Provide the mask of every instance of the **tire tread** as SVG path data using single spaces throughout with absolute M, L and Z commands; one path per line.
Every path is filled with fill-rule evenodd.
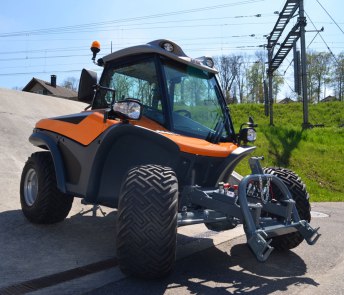
M 169 168 L 156 165 L 144 165 L 133 168 L 129 171 L 125 181 L 121 189 L 118 212 L 117 253 L 120 267 L 124 273 L 140 277 L 149 278 L 157 278 L 165 276 L 172 270 L 175 259 L 176 243 L 178 182 L 174 172 Z
M 54 165 L 50 152 L 36 152 L 29 157 L 23 169 L 21 180 L 20 198 L 23 212 L 27 219 L 33 223 L 44 224 L 50 224 L 60 222 L 66 218 L 72 206 L 73 201 L 73 197 L 59 191 L 57 187 Z M 25 201 L 23 190 L 23 183 L 27 172 L 30 168 L 34 168 L 36 171 L 38 179 L 38 193 L 37 198 L 32 206 L 28 206 Z
M 293 198 L 296 203 L 296 207 L 299 214 L 301 220 L 305 220 L 310 223 L 311 217 L 310 210 L 309 195 L 304 184 L 301 179 L 297 174 L 290 170 L 285 168 L 269 167 L 267 168 L 263 168 L 264 173 L 274 175 L 281 179 L 288 188 Z M 272 246 L 277 250 L 283 251 L 291 249 L 297 247 L 304 239 L 299 232 L 292 233 L 272 238 L 271 246 Z

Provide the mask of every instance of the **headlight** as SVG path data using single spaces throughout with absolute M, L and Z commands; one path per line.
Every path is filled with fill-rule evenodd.
M 256 131 L 253 129 L 249 128 L 248 130 L 247 128 L 247 141 L 250 142 L 254 142 L 256 139 Z
M 214 62 L 212 58 L 206 57 L 208 58 L 205 58 L 204 62 L 206 66 L 210 67 L 211 68 L 215 67 L 214 66 Z
M 214 68 L 214 60 L 210 57 L 204 56 L 191 60 L 194 62 L 200 64 L 202 64 L 210 68 Z
M 256 139 L 256 132 L 254 128 L 255 127 L 259 126 L 258 125 L 254 123 L 253 119 L 250 115 L 248 122 L 241 124 L 239 133 L 237 138 L 239 146 L 241 141 L 246 145 L 248 141 L 249 142 L 254 142 Z M 242 127 L 246 125 L 248 127 L 244 128 Z
M 174 51 L 174 47 L 171 43 L 167 42 L 164 42 L 161 47 L 167 51 L 169 52 L 173 52 Z
M 256 131 L 252 128 L 248 127 L 250 128 L 245 128 L 241 129 L 238 136 L 238 139 L 239 145 L 241 141 L 245 144 L 247 144 L 249 142 L 254 142 L 256 139 Z

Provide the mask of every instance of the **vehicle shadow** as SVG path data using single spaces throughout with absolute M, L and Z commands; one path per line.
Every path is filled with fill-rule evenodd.
M 221 250 L 217 247 L 213 247 L 197 253 L 178 261 L 172 274 L 166 278 L 161 280 L 151 281 L 143 280 L 129 277 L 125 280 L 115 282 L 97 290 L 93 290 L 87 294 L 183 294 L 268 294 L 278 291 L 287 291 L 289 286 L 296 285 L 319 285 L 313 279 L 305 276 L 307 267 L 302 259 L 290 250 L 284 253 L 273 252 L 267 262 L 263 263 L 258 262 L 253 256 L 246 244 L 240 242 L 245 238 L 240 238 L 239 244 L 234 245 L 228 252 Z
M 116 228 L 115 221 L 116 211 L 111 212 L 104 217 L 98 217 L 75 214 L 61 223 L 50 225 L 38 225 L 30 223 L 23 215 L 21 210 L 13 210 L 0 213 L 0 259 L 1 263 L 0 274 L 0 287 L 7 286 L 16 282 L 20 282 L 64 271 L 115 257 L 115 246 Z
M 287 290 L 289 286 L 297 284 L 318 285 L 313 279 L 305 277 L 307 268 L 303 260 L 297 255 L 290 251 L 283 254 L 273 252 L 267 262 L 259 263 L 253 256 L 246 244 L 243 237 L 235 239 L 232 247 L 227 250 L 222 250 L 214 246 L 211 236 L 202 238 L 202 243 L 210 248 L 177 261 L 175 269 L 171 275 L 161 280 L 151 281 L 135 279 L 131 277 L 109 284 L 104 293 L 104 289 L 92 290 L 89 294 L 174 294 L 176 290 L 192 294 L 269 294 L 274 291 L 281 290 Z M 61 223 L 53 225 L 35 225 L 27 221 L 20 210 L 13 210 L 0 213 L 0 235 L 1 247 L 0 256 L 1 264 L 0 275 L 1 279 L 0 288 L 9 286 L 97 262 L 115 258 L 116 227 L 115 223 L 116 211 L 112 211 L 104 217 L 97 217 L 75 214 Z M 178 234 L 179 248 L 200 239 Z

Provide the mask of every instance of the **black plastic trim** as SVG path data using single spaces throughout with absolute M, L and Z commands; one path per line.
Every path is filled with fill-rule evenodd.
M 226 158 L 204 156 L 186 153 L 181 153 L 180 160 L 177 170 L 177 175 L 180 186 L 197 185 L 203 187 L 214 187 L 221 181 L 227 181 L 238 163 L 245 157 L 254 151 L 255 147 L 239 147 Z
M 52 138 L 48 135 L 38 131 L 32 134 L 29 139 L 30 142 L 37 147 L 46 148 L 51 152 L 54 164 L 56 176 L 57 186 L 60 191 L 64 193 L 66 193 L 66 185 L 64 171 L 64 166 L 61 154 L 57 145 L 57 141 Z
M 86 196 L 86 201 L 93 203 L 101 203 L 111 207 L 117 207 L 120 188 L 124 177 L 129 169 L 138 165 L 155 164 L 171 167 L 174 171 L 179 163 L 179 157 L 180 153 L 179 148 L 173 141 L 161 135 L 146 129 L 128 124 L 121 124 L 108 129 L 102 137 L 97 140 L 101 141 L 92 162 Z
M 63 116 L 52 118 L 52 120 L 57 120 L 70 123 L 77 124 L 78 124 L 84 120 L 85 118 L 89 116 L 89 113 L 85 113 L 87 112 L 83 113 L 75 114 L 64 116 Z

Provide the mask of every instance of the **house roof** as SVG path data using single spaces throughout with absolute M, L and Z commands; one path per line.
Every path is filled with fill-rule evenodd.
M 285 104 L 295 102 L 295 101 L 288 97 L 286 97 L 286 98 L 278 102 L 280 104 Z
M 334 96 L 330 95 L 326 97 L 319 102 L 326 102 L 337 101 L 337 98 Z
M 56 85 L 56 87 L 52 86 L 50 82 L 47 82 L 36 78 L 32 78 L 30 82 L 24 87 L 22 91 L 29 92 L 31 92 L 31 89 L 37 84 L 38 84 L 48 91 L 48 95 L 65 98 L 69 98 L 70 99 L 75 98 L 78 96 L 77 92 L 67 88 Z

